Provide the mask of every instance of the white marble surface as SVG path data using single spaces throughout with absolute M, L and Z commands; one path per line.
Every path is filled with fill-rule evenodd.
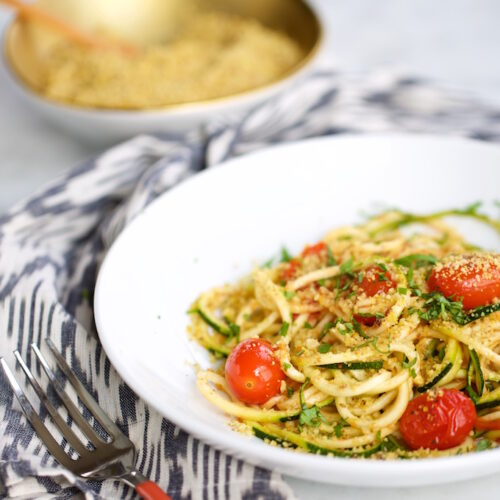
M 396 67 L 415 74 L 425 75 L 476 93 L 483 99 L 500 105 L 500 65 L 498 57 L 500 45 L 500 2 L 496 0 L 383 0 L 313 0 L 323 14 L 329 33 L 327 58 L 341 68 L 354 70 Z M 71 166 L 96 153 L 96 149 L 84 145 L 58 131 L 25 108 L 7 86 L 4 77 L 0 74 L 0 212 L 50 179 L 63 169 Z M 318 499 L 355 500 L 368 497 L 374 499 L 395 500 L 404 497 L 408 500 L 425 498 L 429 500 L 452 498 L 456 500 L 475 498 L 496 498 L 500 489 L 500 475 L 451 485 L 404 489 L 388 489 L 368 490 L 360 488 L 320 485 L 293 478 L 286 478 L 300 499 Z M 7 12 L 0 7 L 0 27 L 9 19 Z
M 395 66 L 410 72 L 429 76 L 474 91 L 484 98 L 500 104 L 500 65 L 497 58 L 500 45 L 500 31 L 497 26 L 500 16 L 500 2 L 496 0 L 388 0 L 314 0 L 324 17 L 329 34 L 327 58 L 341 68 L 354 69 L 369 69 Z M 62 169 L 70 166 L 95 153 L 97 149 L 80 144 L 74 139 L 55 129 L 24 107 L 8 87 L 5 78 L 0 73 L 0 212 L 31 192 Z M 8 20 L 8 11 L 0 6 L 0 28 Z

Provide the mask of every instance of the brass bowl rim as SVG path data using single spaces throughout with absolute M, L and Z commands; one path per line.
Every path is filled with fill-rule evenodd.
M 306 0 L 296 0 L 306 7 L 310 12 L 316 25 L 317 36 L 312 47 L 304 57 L 276 80 L 247 90 L 225 96 L 209 99 L 168 105 L 160 107 L 154 107 L 138 109 L 94 107 L 82 106 L 47 97 L 23 79 L 16 70 L 7 49 L 7 40 L 11 31 L 18 20 L 17 15 L 4 27 L 1 39 L 2 49 L 0 53 L 0 60 L 12 84 L 20 91 L 28 97 L 40 101 L 45 105 L 73 112 L 86 114 L 115 115 L 124 117 L 160 115 L 165 113 L 172 114 L 179 114 L 186 111 L 194 113 L 208 110 L 222 105 L 248 101 L 254 98 L 258 99 L 259 95 L 272 91 L 283 85 L 288 81 L 298 77 L 308 69 L 319 54 L 324 44 L 324 25 L 316 9 Z

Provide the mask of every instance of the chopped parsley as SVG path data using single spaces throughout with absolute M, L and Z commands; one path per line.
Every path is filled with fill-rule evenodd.
M 315 405 L 308 407 L 304 399 L 304 392 L 305 388 L 309 383 L 309 379 L 307 378 L 300 388 L 299 397 L 301 409 L 299 416 L 299 430 L 302 426 L 317 427 L 325 420 L 318 407 Z
M 382 271 L 387 272 L 388 270 L 387 266 L 383 263 L 381 262 L 376 264 L 378 268 L 380 268 Z
M 352 322 L 347 322 L 339 318 L 336 323 L 337 323 L 337 328 L 340 334 L 344 335 L 348 333 L 352 333 L 354 330 L 354 326 Z
M 266 268 L 271 268 L 274 262 L 274 257 L 271 258 L 265 262 L 264 263 L 261 267 Z
M 448 299 L 438 292 L 429 292 L 431 293 L 421 294 L 421 296 L 425 301 L 422 311 L 417 311 L 420 318 L 426 321 L 430 321 L 438 319 L 446 320 L 451 319 L 460 324 L 465 324 L 466 314 L 464 311 L 462 302 L 455 301 Z
M 342 274 L 352 274 L 353 272 L 354 263 L 352 257 L 348 259 L 348 260 L 341 264 L 339 270 L 341 275 Z
M 338 264 L 333 254 L 330 246 L 328 245 L 326 246 L 327 254 L 327 266 L 332 267 L 330 266 L 334 266 Z
M 283 365 L 284 370 L 286 371 L 290 369 L 291 368 L 291 364 L 287 362 L 284 362 Z
M 319 353 L 323 353 L 321 354 L 327 353 L 329 352 L 331 348 L 331 344 L 323 343 L 319 345 L 317 349 Z
M 293 257 L 292 256 L 286 248 L 286 247 L 283 246 L 281 249 L 281 253 L 280 262 L 289 262 L 291 261 Z
M 398 293 L 402 295 L 406 295 L 408 291 L 408 289 L 404 287 L 398 287 L 397 290 Z
M 370 338 L 363 330 L 359 322 L 353 317 L 351 320 L 354 331 L 355 331 L 362 337 L 366 339 Z
M 347 421 L 343 418 L 341 417 L 339 421 L 335 424 L 334 429 L 334 433 L 337 438 L 341 438 L 342 436 L 342 429 L 348 425 Z
M 482 438 L 484 439 L 479 440 L 476 445 L 476 451 L 483 451 L 487 449 L 493 448 L 494 446 L 492 441 L 486 438 Z
M 287 393 L 288 397 L 292 397 L 295 391 L 293 387 L 287 385 L 286 388 Z
M 319 341 L 320 340 L 328 333 L 328 331 L 336 325 L 336 323 L 332 322 L 327 322 L 324 326 L 319 337 Z
M 232 322 L 226 317 L 223 317 L 224 320 L 228 326 L 229 330 L 229 336 L 228 334 L 229 339 L 234 338 L 236 338 L 239 343 L 240 329 L 240 327 Z
M 411 267 L 419 268 L 426 265 L 435 265 L 437 261 L 436 257 L 432 255 L 420 254 L 412 254 L 396 259 L 394 262 L 399 265 L 408 268 L 413 268 Z
M 381 350 L 378 346 L 378 343 L 379 337 L 377 336 L 372 337 L 368 340 L 351 348 L 352 351 L 354 351 L 367 346 L 370 346 L 375 350 L 381 354 L 386 354 L 384 355 L 390 354 L 390 349 L 392 337 L 392 333 L 389 333 L 387 345 L 387 350 L 385 351 Z
M 409 370 L 410 376 L 415 379 L 417 375 L 414 366 L 417 362 L 417 358 L 416 357 L 409 361 L 406 358 L 402 363 L 402 367 Z
M 304 328 L 308 329 L 312 329 L 312 325 L 308 322 L 305 322 L 304 327 Z
M 296 294 L 296 292 L 294 291 L 289 291 L 285 290 L 284 292 L 283 290 L 283 295 L 285 296 L 286 300 L 290 301 Z
M 334 363 L 322 365 L 318 365 L 318 367 L 328 369 L 354 370 L 379 369 L 383 368 L 383 360 L 376 360 L 372 361 L 364 361 L 344 362 Z
M 290 326 L 288 322 L 284 322 L 281 327 L 279 332 L 281 336 L 286 336 L 288 332 Z

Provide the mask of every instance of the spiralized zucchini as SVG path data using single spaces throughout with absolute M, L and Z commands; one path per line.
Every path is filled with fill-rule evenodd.
M 261 406 L 246 405 L 234 398 L 224 379 L 224 362 L 213 370 L 198 370 L 197 379 L 199 390 L 211 403 L 234 418 L 238 429 L 250 432 L 269 442 L 301 451 L 350 457 L 401 458 L 449 455 L 474 450 L 483 436 L 470 437 L 460 447 L 444 451 L 419 450 L 409 451 L 401 440 L 399 421 L 410 400 L 420 393 L 441 388 L 456 388 L 468 393 L 474 400 L 480 415 L 500 415 L 500 325 L 500 313 L 496 304 L 469 316 L 459 315 L 425 298 L 428 293 L 427 278 L 433 265 L 449 256 L 484 252 L 471 246 L 438 216 L 414 216 L 394 211 L 370 219 L 362 226 L 337 228 L 325 236 L 319 251 L 308 251 L 270 266 L 258 268 L 238 283 L 208 290 L 196 300 L 191 309 L 190 336 L 220 358 L 227 356 L 239 341 L 250 338 L 264 338 L 275 346 L 275 353 L 287 378 L 280 393 Z M 391 287 L 369 297 L 360 285 L 366 272 L 376 266 L 381 281 L 390 275 Z M 478 214 L 476 209 L 447 211 L 441 215 L 470 215 L 499 229 L 498 223 Z M 312 423 L 301 418 L 304 408 L 315 408 L 319 417 Z M 402 227 L 419 223 L 417 231 L 407 231 Z

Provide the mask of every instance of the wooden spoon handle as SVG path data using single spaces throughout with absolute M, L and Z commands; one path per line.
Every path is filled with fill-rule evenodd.
M 14 8 L 21 14 L 29 18 L 40 22 L 69 39 L 77 43 L 88 47 L 118 50 L 128 53 L 136 52 L 136 48 L 130 45 L 120 42 L 104 39 L 81 30 L 53 15 L 31 4 L 26 4 L 19 0 L 0 0 L 0 2 Z

